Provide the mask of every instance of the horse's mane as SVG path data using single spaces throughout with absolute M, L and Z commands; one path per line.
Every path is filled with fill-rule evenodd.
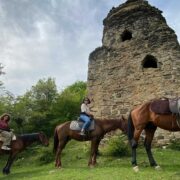
M 114 121 L 112 120 L 117 121 L 123 120 L 120 118 L 111 118 L 113 119 L 109 118 L 96 118 L 93 120 L 102 121 Z
M 31 134 L 26 134 L 18 135 L 18 138 L 22 139 L 24 141 L 29 141 L 38 139 L 38 137 L 39 133 L 29 133 Z

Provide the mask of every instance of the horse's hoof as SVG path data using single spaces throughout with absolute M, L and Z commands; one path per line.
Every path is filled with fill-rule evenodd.
M 134 166 L 133 169 L 136 173 L 137 172 L 139 171 L 139 167 L 138 166 Z
M 89 165 L 89 168 L 94 168 L 95 166 L 96 165 L 91 165 L 93 164 Z
M 157 170 L 161 170 L 161 167 L 158 165 L 154 167 L 156 171 Z
M 62 169 L 62 166 L 58 166 L 55 168 L 59 169 Z
M 3 174 L 6 175 L 10 174 L 10 171 L 7 169 L 3 169 Z
M 55 165 L 55 168 L 60 169 L 63 167 L 60 165 Z
M 93 164 L 89 163 L 88 166 L 90 168 L 94 168 L 96 164 Z

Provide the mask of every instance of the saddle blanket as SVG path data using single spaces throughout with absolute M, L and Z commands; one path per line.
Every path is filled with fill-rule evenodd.
M 169 101 L 167 100 L 157 100 L 153 101 L 150 105 L 150 107 L 151 111 L 152 111 L 158 114 L 171 114 L 171 112 L 169 106 Z
M 82 121 L 74 120 L 75 121 L 71 121 L 70 125 L 70 129 L 73 130 L 81 131 L 79 130 L 81 130 L 84 123 Z M 88 129 L 88 131 L 91 131 L 95 129 L 95 124 L 94 120 L 92 120 L 90 125 Z
M 158 114 L 180 114 L 180 98 L 175 98 L 177 99 L 159 99 L 152 102 L 151 101 L 150 107 L 151 111 L 152 111 Z

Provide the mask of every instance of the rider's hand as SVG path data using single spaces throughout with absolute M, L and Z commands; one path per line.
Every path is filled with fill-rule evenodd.
M 93 119 L 94 117 L 91 113 L 90 117 Z

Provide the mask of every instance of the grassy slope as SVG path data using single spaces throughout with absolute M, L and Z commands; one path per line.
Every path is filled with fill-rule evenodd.
M 41 180 L 68 179 L 77 180 L 81 179 L 86 180 L 90 179 L 93 180 L 99 179 L 106 180 L 118 180 L 131 179 L 135 180 L 144 179 L 148 180 L 171 179 L 176 180 L 180 179 L 180 152 L 167 149 L 153 149 L 154 155 L 157 161 L 162 168 L 162 171 L 157 171 L 150 167 L 144 149 L 138 149 L 138 161 L 140 168 L 140 172 L 136 173 L 132 171 L 131 164 L 130 165 L 131 157 L 116 157 L 118 158 L 103 155 L 98 157 L 98 166 L 91 169 L 87 167 L 88 158 L 89 156 L 87 150 L 90 146 L 86 143 L 71 141 L 64 150 L 62 158 L 63 168 L 60 170 L 54 168 L 54 162 L 42 165 L 38 160 L 41 155 L 47 151 L 47 148 L 43 147 L 39 147 L 35 149 L 30 149 L 20 155 L 18 159 L 14 164 L 11 171 L 11 174 L 7 176 L 0 174 L 0 179 L 8 180 L 20 180 L 24 179 Z M 6 161 L 6 157 L 1 157 L 0 168 L 2 169 Z M 52 147 L 49 147 L 48 151 L 50 152 Z M 51 155 L 47 153 L 47 157 Z

